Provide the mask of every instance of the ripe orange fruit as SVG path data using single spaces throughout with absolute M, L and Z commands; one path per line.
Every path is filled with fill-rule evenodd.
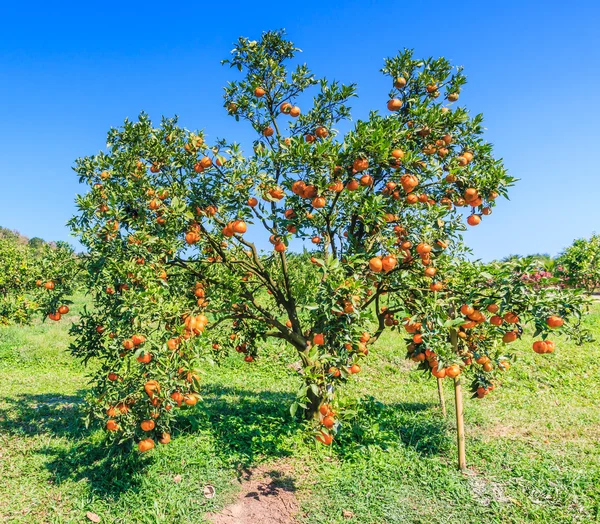
M 155 446 L 153 439 L 149 438 L 141 440 L 138 444 L 138 448 L 140 452 L 145 452 L 150 450 L 154 448 Z
M 519 323 L 519 318 L 515 313 L 511 312 L 507 312 L 504 316 L 504 320 L 509 323 Z
M 248 199 L 248 202 L 247 202 L 250 207 L 254 207 L 258 204 L 258 200 L 256 198 L 252 197 Z
M 382 269 L 386 272 L 392 271 L 397 265 L 397 258 L 393 255 L 387 255 L 381 259 Z
M 361 369 L 359 365 L 357 364 L 352 364 L 349 369 L 348 371 L 352 374 L 354 374 L 359 373 Z
M 431 252 L 432 248 L 429 244 L 425 243 L 419 243 L 416 248 L 417 253 L 421 255 L 425 255 Z
M 44 286 L 47 290 L 51 290 L 55 289 L 55 283 L 52 281 L 47 281 L 44 285 Z
M 430 267 L 429 267 L 424 270 L 425 277 L 426 276 L 432 278 L 434 277 L 437 271 L 436 268 Z
M 505 343 L 510 343 L 516 340 L 517 338 L 517 333 L 514 331 L 509 331 L 503 336 L 502 341 Z
M 132 340 L 131 339 L 127 339 L 123 341 L 122 345 L 125 350 L 130 350 L 134 348 L 134 344 Z
M 312 201 L 312 206 L 317 209 L 325 207 L 326 203 L 326 199 L 324 197 L 320 196 L 315 198 Z
M 57 312 L 52 313 L 48 314 L 48 318 L 51 320 L 55 321 L 59 321 L 61 318 L 61 314 Z
M 472 306 L 465 304 L 463 304 L 460 309 L 461 314 L 468 316 L 473 314 L 475 310 L 474 309 Z
M 370 259 L 369 264 L 369 268 L 374 272 L 381 272 L 383 268 L 383 263 L 381 258 L 379 257 L 374 257 Z
M 405 174 L 400 178 L 400 182 L 405 192 L 410 193 L 417 187 L 419 182 L 418 178 L 414 175 Z
M 132 343 L 133 341 L 134 346 L 138 346 L 144 343 L 146 340 L 145 336 L 141 335 L 133 335 L 131 339 Z
M 325 427 L 329 429 L 333 428 L 333 427 L 335 423 L 335 419 L 331 416 L 325 416 L 322 421 L 322 423 Z
M 273 187 L 275 188 L 270 189 L 268 193 L 275 200 L 280 200 L 285 196 L 285 192 L 281 188 L 277 187 Z
M 325 445 L 331 445 L 332 441 L 333 441 L 333 437 L 327 433 L 326 433 L 322 431 L 314 438 L 318 441 L 324 444 Z
M 274 129 L 270 126 L 268 126 L 264 128 L 262 132 L 263 136 L 268 137 L 272 136 L 274 133 Z
M 498 312 L 499 310 L 499 306 L 495 304 L 491 304 L 486 307 L 487 311 L 494 314 Z
M 446 377 L 446 368 L 438 369 L 436 364 L 436 366 L 432 367 L 431 371 L 432 375 L 438 378 L 442 379 Z
M 445 375 L 450 378 L 454 378 L 460 375 L 461 371 L 460 366 L 457 364 L 453 364 L 445 368 Z
M 487 362 L 483 364 L 483 371 L 487 372 L 491 372 L 493 369 L 493 365 L 491 362 Z
M 154 429 L 155 425 L 154 421 L 150 419 L 148 420 L 144 420 L 140 425 L 141 429 L 144 431 L 150 431 Z
M 553 315 L 547 318 L 547 324 L 550 328 L 554 328 L 561 327 L 564 323 L 564 319 L 559 316 Z M 61 312 L 59 308 L 59 313 Z
M 170 396 L 172 400 L 174 400 L 177 404 L 178 406 L 182 406 L 181 405 L 184 400 L 184 396 L 181 392 L 177 391 L 174 391 Z
M 293 106 L 289 113 L 290 115 L 291 116 L 295 118 L 299 116 L 301 112 L 300 108 L 297 106 Z
M 549 340 L 544 340 L 546 341 L 537 341 L 533 343 L 533 350 L 537 353 L 542 354 L 546 353 L 550 353 L 554 351 L 554 344 L 553 342 Z
M 358 188 L 360 184 L 359 184 L 358 180 L 354 179 L 353 178 L 346 186 L 346 188 L 350 191 L 354 191 Z
M 498 326 L 502 325 L 503 321 L 503 320 L 500 316 L 496 315 L 495 315 L 490 318 L 490 323 L 493 325 Z
M 338 368 L 334 367 L 330 367 L 328 371 L 329 374 L 335 377 L 339 377 L 341 374 L 340 370 Z
M 338 193 L 342 191 L 344 187 L 343 182 L 337 180 L 328 186 L 328 189 L 335 192 L 339 192 Z
M 356 172 L 360 172 L 365 170 L 369 168 L 369 163 L 367 159 L 365 158 L 357 158 L 353 163 L 353 168 Z
M 266 91 L 261 87 L 256 87 L 254 91 L 255 96 L 260 98 L 261 97 L 265 95 Z
M 470 215 L 467 219 L 467 223 L 472 226 L 476 226 L 481 222 L 481 218 L 479 215 L 473 214 L 474 215 Z
M 401 149 L 397 148 L 397 149 L 392 150 L 391 154 L 393 158 L 397 159 L 398 160 L 404 157 L 404 151 Z
M 322 404 L 319 408 L 319 413 L 320 411 L 321 415 L 326 416 L 331 412 L 330 406 L 326 404 Z
M 328 136 L 328 132 L 327 128 L 323 127 L 324 126 L 320 126 L 315 129 L 315 135 L 320 138 L 325 138 Z
M 316 345 L 323 345 L 324 343 L 324 335 L 322 334 L 315 334 L 313 338 L 313 343 Z
M 282 242 L 277 242 L 274 246 L 274 250 L 281 253 L 285 251 L 286 249 L 286 247 L 284 243 Z
M 398 111 L 402 107 L 403 103 L 400 99 L 392 99 L 388 101 L 387 106 L 388 110 L 393 111 Z
M 360 179 L 360 185 L 367 187 L 373 184 L 373 177 L 367 174 L 364 174 Z
M 232 224 L 233 231 L 236 233 L 241 234 L 245 233 L 247 231 L 247 227 L 246 223 L 242 220 L 235 220 Z
M 150 353 L 146 352 L 144 352 L 144 353 L 138 356 L 136 360 L 141 363 L 147 364 L 148 363 L 152 360 L 152 356 Z
M 109 431 L 117 431 L 119 430 L 119 426 L 117 422 L 115 420 L 111 419 L 109 419 L 106 424 L 106 429 Z
M 281 113 L 282 113 L 286 114 L 290 112 L 292 108 L 292 106 L 289 102 L 285 102 L 281 104 L 280 109 Z
M 407 82 L 405 78 L 403 77 L 397 77 L 395 81 L 394 82 L 394 87 L 399 88 L 397 89 L 403 88 L 406 84 Z
M 498 363 L 498 368 L 502 371 L 506 371 L 510 368 L 510 364 L 508 361 L 504 360 L 503 360 Z
M 183 399 L 183 400 L 186 405 L 193 406 L 197 403 L 197 397 L 193 395 L 185 395 Z

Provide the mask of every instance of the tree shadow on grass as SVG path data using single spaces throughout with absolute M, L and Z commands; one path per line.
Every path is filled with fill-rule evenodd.
M 70 436 L 78 434 L 84 430 L 83 415 L 83 390 L 79 395 L 66 395 L 49 393 L 45 394 L 29 395 L 18 394 L 12 397 L 3 399 L 0 405 L 0 433 L 15 436 L 32 436 L 42 434 L 51 434 L 57 436 Z
M 268 391 L 256 392 L 218 385 L 214 385 L 204 389 L 204 398 L 201 409 L 185 419 L 183 426 L 189 425 L 184 431 L 195 431 L 206 427 L 219 442 L 217 447 L 223 455 L 235 457 L 245 468 L 263 459 L 285 457 L 294 453 L 292 437 L 297 434 L 305 435 L 303 424 L 290 416 L 289 407 L 296 397 L 289 393 Z M 355 416 L 344 424 L 336 439 L 335 452 L 343 458 L 356 452 L 357 448 L 375 446 L 384 449 L 394 446 L 402 445 L 424 456 L 442 453 L 450 449 L 452 439 L 448 430 L 447 421 L 434 411 L 436 404 L 424 402 L 384 404 L 372 398 L 367 398 L 360 401 L 355 408 Z
M 341 456 L 351 455 L 356 452 L 356 447 L 367 447 L 376 446 L 383 449 L 401 445 L 425 456 L 440 454 L 448 451 L 451 445 L 451 438 L 449 433 L 447 421 L 432 409 L 437 405 L 433 403 L 414 402 L 386 404 L 379 402 L 370 396 L 362 400 L 357 409 L 356 415 L 337 437 Z
M 117 500 L 123 493 L 139 491 L 145 467 L 154 460 L 153 454 L 140 454 L 132 451 L 131 445 L 107 448 L 103 444 L 103 434 L 86 429 L 84 422 L 85 408 L 80 396 L 68 396 L 55 394 L 35 395 L 19 395 L 0 404 L 0 432 L 22 437 L 41 435 L 57 436 L 60 440 L 50 440 L 36 451 L 47 456 L 45 466 L 51 473 L 54 484 L 85 481 L 95 494 L 107 500 Z M 252 467 L 262 462 L 292 455 L 298 442 L 296 437 L 308 439 L 301 423 L 290 416 L 289 407 L 295 398 L 291 393 L 272 391 L 255 391 L 216 384 L 204 386 L 202 393 L 204 400 L 195 409 L 183 412 L 179 416 L 177 432 L 189 435 L 204 434 L 214 441 L 214 451 L 225 463 L 238 468 L 238 478 L 244 478 Z M 438 414 L 432 411 L 433 404 L 419 403 L 383 404 L 371 398 L 359 402 L 354 419 L 343 426 L 333 449 L 342 459 L 350 456 L 358 450 L 374 446 L 385 448 L 403 445 L 423 455 L 437 454 L 448 449 L 450 441 L 446 423 Z
M 289 407 L 296 397 L 288 392 L 265 391 L 254 391 L 219 385 L 204 386 L 202 391 L 203 399 L 198 408 L 188 415 L 183 415 L 180 420 L 181 431 L 185 433 L 193 433 L 200 430 L 208 431 L 218 442 L 216 447 L 223 458 L 236 461 L 244 469 L 263 460 L 290 456 L 294 450 L 289 447 L 290 437 L 303 431 L 302 425 L 290 416 Z
M 118 448 L 107 449 L 101 445 L 101 438 L 94 438 L 93 432 L 85 427 L 85 406 L 83 402 L 86 391 L 80 391 L 75 395 L 66 395 L 55 393 L 28 395 L 18 394 L 12 397 L 3 399 L 0 405 L 0 433 L 16 439 L 24 439 L 45 436 L 56 437 L 49 439 L 37 440 L 33 447 L 36 453 L 46 456 L 45 466 L 52 475 L 51 481 L 56 484 L 68 481 L 87 481 L 93 490 L 104 496 L 114 497 L 125 491 L 135 488 L 134 472 L 139 468 L 140 457 L 136 454 L 124 453 Z

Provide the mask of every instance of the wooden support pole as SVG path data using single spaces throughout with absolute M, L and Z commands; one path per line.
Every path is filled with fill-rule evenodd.
M 446 419 L 447 415 L 445 400 L 443 388 L 443 383 L 442 379 L 438 378 L 437 379 L 437 385 L 439 400 L 443 416 Z
M 458 458 L 458 464 L 460 471 L 466 470 L 465 437 L 463 407 L 463 402 L 461 386 L 461 376 L 454 378 L 455 394 L 456 421 L 457 427 L 457 436 Z
M 457 435 L 458 459 L 459 470 L 464 471 L 466 468 L 465 437 L 463 401 L 460 375 L 454 378 L 455 400 L 456 421 Z M 453 328 L 450 332 L 450 340 L 454 350 L 455 354 L 458 354 L 458 332 Z

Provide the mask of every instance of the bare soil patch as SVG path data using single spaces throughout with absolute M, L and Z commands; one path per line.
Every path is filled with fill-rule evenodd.
M 207 519 L 215 524 L 293 524 L 299 507 L 295 494 L 296 488 L 290 465 L 282 461 L 260 466 L 252 470 L 247 470 L 241 478 L 241 490 L 236 501 L 218 513 L 207 514 Z

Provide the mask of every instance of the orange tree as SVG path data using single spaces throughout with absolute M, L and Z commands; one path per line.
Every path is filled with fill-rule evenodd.
M 555 274 L 562 279 L 563 283 L 570 287 L 583 289 L 589 294 L 593 293 L 600 285 L 600 235 L 593 235 L 588 239 L 577 239 L 556 258 L 555 265 Z
M 65 242 L 49 243 L 43 242 L 33 246 L 26 244 L 26 238 L 16 235 L 4 235 L 0 240 L 0 324 L 29 322 L 34 315 L 40 314 L 56 321 L 69 311 L 65 296 L 73 293 L 74 285 L 73 277 L 76 271 L 77 261 L 72 248 Z
M 541 286 L 529 277 L 538 269 L 535 263 L 517 260 L 501 263 L 483 264 L 455 257 L 447 260 L 440 259 L 435 283 L 430 284 L 430 290 L 413 287 L 392 295 L 388 298 L 385 313 L 402 315 L 407 347 L 407 357 L 419 363 L 419 368 L 437 378 L 442 408 L 445 413 L 443 393 L 441 383 L 444 378 L 454 379 L 459 459 L 459 468 L 466 468 L 462 394 L 462 380 L 468 379 L 474 397 L 482 398 L 493 390 L 500 376 L 509 369 L 515 358 L 510 351 L 510 344 L 520 338 L 526 325 L 532 326 L 534 339 L 532 350 L 539 354 L 553 353 L 556 346 L 554 336 L 561 333 L 573 338 L 579 343 L 590 339 L 589 333 L 579 325 L 587 299 L 580 291 L 564 289 L 559 286 Z
M 436 266 L 454 255 L 465 220 L 458 207 L 471 209 L 466 222 L 476 226 L 514 182 L 482 137 L 482 117 L 459 107 L 451 109 L 467 79 L 444 58 L 418 60 L 407 50 L 386 61 L 382 73 L 390 80 L 390 95 L 382 101 L 382 113 L 374 111 L 344 134 L 337 130 L 348 123 L 355 87 L 316 78 L 305 65 L 290 66 L 298 50 L 279 32 L 266 32 L 258 42 L 240 38 L 226 63 L 242 75 L 225 88 L 225 108 L 235 120 L 247 123 L 256 134 L 251 151 L 245 156 L 239 144 L 219 139 L 209 145 L 202 131 L 189 131 L 178 126 L 176 119 L 164 119 L 156 128 L 145 114 L 108 133 L 108 150 L 76 161 L 77 174 L 91 189 L 78 197 L 79 213 L 70 223 L 89 253 L 88 265 L 95 306 L 74 329 L 73 351 L 84 359 L 95 357 L 100 361 L 92 397 L 93 410 L 116 441 L 136 440 L 141 451 L 153 448 L 156 439 L 168 443 L 176 408 L 197 404 L 202 362 L 231 347 L 240 352 L 248 363 L 259 357 L 263 339 L 283 339 L 298 355 L 302 387 L 291 411 L 301 410 L 314 423 L 316 439 L 329 445 L 339 427 L 338 390 L 354 374 L 359 372 L 369 347 L 385 329 L 400 322 L 382 308 L 382 301 L 413 289 L 437 289 Z M 312 246 L 311 264 L 287 248 L 294 238 L 298 245 Z

